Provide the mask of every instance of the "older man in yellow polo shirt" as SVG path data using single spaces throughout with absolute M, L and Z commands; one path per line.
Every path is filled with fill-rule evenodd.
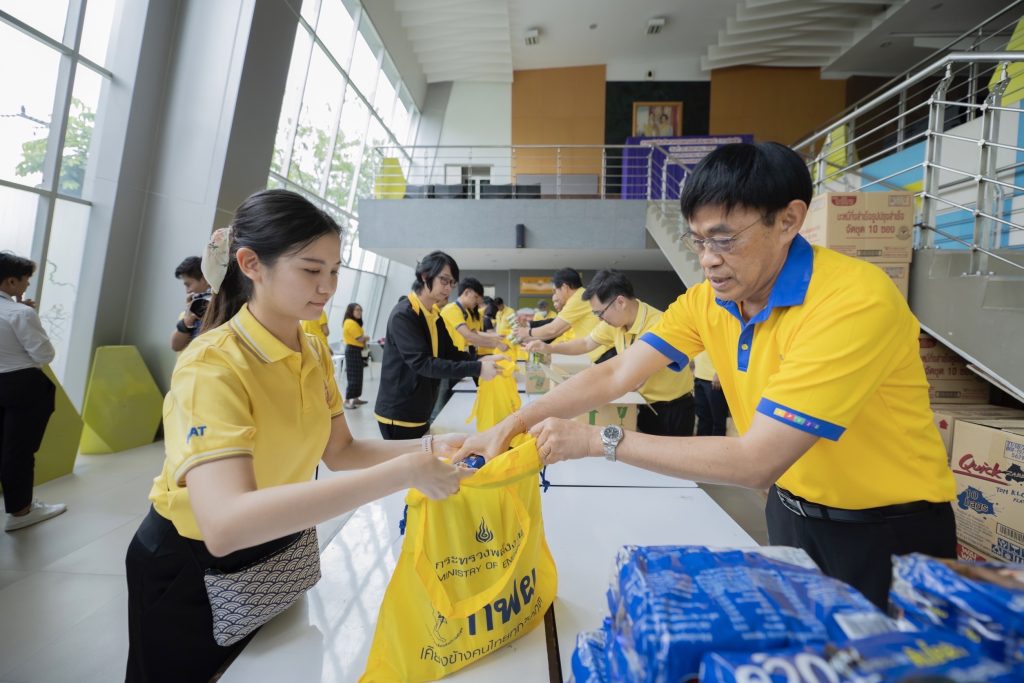
M 535 327 L 524 327 L 517 329 L 516 335 L 522 344 L 528 344 L 532 339 L 553 340 L 571 329 L 574 339 L 585 339 L 600 321 L 594 317 L 589 305 L 583 298 L 584 290 L 580 273 L 572 268 L 562 268 L 555 272 L 552 279 L 553 298 L 558 314 L 552 321 L 544 325 Z M 599 362 L 606 360 L 603 356 L 608 353 L 611 347 L 606 345 L 601 345 L 587 353 L 592 361 Z
M 592 351 L 602 346 L 614 348 L 617 353 L 623 353 L 644 334 L 654 328 L 662 317 L 662 311 L 636 298 L 632 283 L 622 272 L 611 268 L 597 272 L 583 292 L 582 299 L 590 306 L 592 314 L 599 322 L 587 337 L 551 344 L 536 339 L 527 345 L 527 351 L 578 355 Z M 693 392 L 695 380 L 688 366 L 678 373 L 666 367 L 646 380 L 638 391 L 648 403 L 639 407 L 637 429 L 642 433 L 664 436 L 692 436 L 694 432 L 695 408 Z
M 891 576 L 891 556 L 915 552 L 941 557 L 955 556 L 955 526 L 950 504 L 956 489 L 928 402 L 927 383 L 918 351 L 919 324 L 895 286 L 878 267 L 810 244 L 799 235 L 813 191 L 810 176 L 801 158 L 782 144 L 729 144 L 709 154 L 688 177 L 680 204 L 690 227 L 684 240 L 698 255 L 707 280 L 689 289 L 670 306 L 657 326 L 615 359 L 586 370 L 486 432 L 467 438 L 455 461 L 472 452 L 496 456 L 515 433 L 531 427 L 544 462 L 601 455 L 609 459 L 686 478 L 769 490 L 766 512 L 770 543 L 803 547 L 825 573 L 852 584 L 879 606 L 886 605 Z M 740 437 L 667 438 L 624 432 L 618 426 L 591 427 L 567 420 L 638 386 L 667 365 L 680 369 L 704 349 L 708 351 L 732 411 Z

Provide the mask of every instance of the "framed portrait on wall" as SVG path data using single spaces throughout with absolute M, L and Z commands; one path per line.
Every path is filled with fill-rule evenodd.
M 547 297 L 551 295 L 552 287 L 552 278 L 549 276 L 542 276 L 538 277 L 532 276 L 520 276 L 519 291 L 520 295 Z
M 633 116 L 632 135 L 647 137 L 674 137 L 683 135 L 682 118 L 683 102 L 633 102 Z

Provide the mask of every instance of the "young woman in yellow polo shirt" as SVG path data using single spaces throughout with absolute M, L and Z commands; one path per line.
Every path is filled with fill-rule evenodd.
M 343 325 L 343 339 L 345 346 L 345 365 L 347 382 L 345 408 L 351 409 L 367 403 L 361 399 L 364 366 L 362 353 L 368 338 L 365 334 L 362 324 L 362 308 L 358 303 L 352 302 L 346 308 Z
M 412 486 L 437 499 L 458 491 L 460 479 L 469 473 L 441 461 L 433 450 L 451 452 L 448 444 L 423 441 L 357 441 L 352 437 L 343 415 L 342 400 L 331 371 L 329 350 L 316 336 L 300 333 L 299 320 L 318 318 L 337 285 L 341 232 L 334 220 L 294 192 L 271 189 L 252 195 L 238 208 L 232 227 L 215 231 L 204 259 L 204 272 L 215 293 L 204 319 L 203 332 L 179 357 L 164 404 L 165 462 L 149 493 L 153 505 L 130 544 L 126 559 L 129 612 L 128 681 L 207 681 L 249 638 L 227 648 L 216 645 L 204 578 L 205 569 L 234 572 L 287 546 L 305 529 L 390 493 Z M 321 460 L 331 469 L 362 470 L 345 477 L 313 481 L 314 470 Z

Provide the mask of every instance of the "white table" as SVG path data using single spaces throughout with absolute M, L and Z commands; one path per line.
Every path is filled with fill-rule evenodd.
M 598 629 L 608 612 L 605 594 L 617 552 L 622 545 L 705 545 L 723 547 L 752 547 L 758 544 L 702 490 L 696 488 L 682 489 L 650 489 L 583 487 L 552 487 L 542 496 L 546 537 L 557 565 L 559 578 L 558 594 L 555 604 L 555 616 L 563 676 L 568 677 L 577 634 L 581 631 Z

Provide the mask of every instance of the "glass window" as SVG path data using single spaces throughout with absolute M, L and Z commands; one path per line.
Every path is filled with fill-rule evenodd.
M 0 0 L 0 11 L 5 12 L 24 23 L 46 35 L 58 41 L 63 41 L 68 9 L 68 0 Z M 4 65 L 16 63 L 4 61 Z M 28 62 L 17 62 L 22 65 Z
M 385 53 L 383 60 L 382 67 L 378 78 L 374 96 L 374 108 L 388 126 L 392 126 L 392 115 L 396 94 L 396 90 L 399 79 L 397 69 Z
M 61 164 L 60 180 L 58 189 L 60 193 L 76 197 L 83 197 L 83 190 L 96 114 L 104 81 L 100 75 L 79 63 L 75 78 Z
M 330 143 L 339 110 L 342 87 L 344 83 L 342 75 L 330 62 L 320 47 L 314 45 L 297 129 L 292 150 L 292 158 L 287 177 L 293 182 L 317 194 L 321 193 L 321 184 L 326 178 Z
M 317 34 L 323 42 L 329 52 L 342 68 L 348 69 L 352 48 L 353 36 L 355 29 L 355 23 L 347 8 L 342 4 L 341 0 L 324 0 L 317 28 Z
M 309 25 L 309 26 L 315 30 L 317 26 L 319 13 L 321 5 L 321 0 L 303 0 L 300 15 Z
M 274 151 L 271 163 L 271 172 L 285 174 L 285 157 L 290 151 L 302 101 L 302 94 L 306 79 L 313 41 L 308 31 L 300 25 L 297 30 L 289 70 L 275 142 Z
M 30 258 L 33 250 L 33 240 L 38 212 L 44 200 L 38 195 L 31 192 L 0 186 L 0 226 L 2 226 L 2 239 L 0 239 L 0 250 L 9 250 L 20 256 Z
M 378 55 L 382 48 L 382 44 L 365 13 L 360 18 L 359 28 L 355 43 L 351 65 L 349 72 L 353 81 L 367 99 L 373 97 L 373 91 L 378 75 Z
M 355 172 L 362 149 L 362 142 L 367 123 L 368 109 L 352 88 L 348 87 L 346 94 L 341 119 L 337 135 L 326 194 L 327 199 L 338 206 L 347 210 Z
M 106 65 L 113 23 L 115 0 L 88 0 L 79 51 L 81 55 L 101 65 Z
M 353 211 L 358 213 L 358 201 L 360 197 L 366 197 L 372 194 L 374 180 L 379 169 L 384 156 L 390 154 L 389 150 L 376 150 L 376 146 L 392 145 L 385 129 L 376 118 L 371 118 L 370 123 L 365 139 L 362 162 L 360 167 L 355 200 L 353 204 Z
M 31 186 L 42 185 L 48 137 L 53 110 L 60 54 L 4 23 L 0 23 L 0 64 L 19 66 L 0 68 L 0 178 Z
M 66 366 L 74 311 L 80 279 L 90 207 L 76 202 L 57 200 L 54 212 L 46 264 L 40 271 L 45 279 L 38 310 L 44 327 L 56 351 L 56 355 L 51 367 L 58 379 L 62 380 Z
M 401 144 L 405 144 L 407 140 L 408 132 L 410 121 L 410 110 L 412 107 L 412 101 L 407 91 L 403 85 L 400 89 L 389 124 L 392 132 L 397 139 Z

